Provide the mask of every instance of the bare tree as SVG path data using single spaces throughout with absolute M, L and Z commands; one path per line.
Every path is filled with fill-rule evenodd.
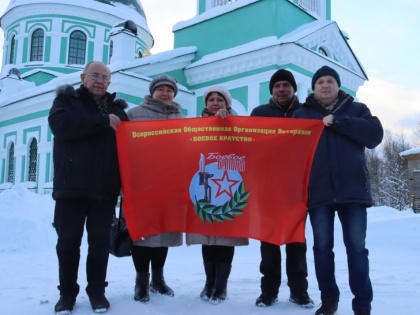
M 380 205 L 380 193 L 379 189 L 380 185 L 382 171 L 382 166 L 383 162 L 378 152 L 378 149 L 371 149 L 373 150 L 368 149 L 365 153 L 366 162 L 370 177 L 371 188 L 372 198 L 374 202 L 374 205 Z
M 390 206 L 400 210 L 402 210 L 408 206 L 409 202 L 408 179 L 408 171 L 407 162 L 400 156 L 400 152 L 404 151 L 410 148 L 410 147 L 404 135 L 394 135 L 390 132 L 386 132 L 382 149 L 383 151 L 383 157 L 382 166 L 380 169 L 378 188 L 379 198 L 378 202 L 381 204 Z

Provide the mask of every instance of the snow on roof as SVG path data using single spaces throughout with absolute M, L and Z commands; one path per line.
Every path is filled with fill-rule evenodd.
M 400 155 L 401 156 L 403 157 L 413 155 L 420 154 L 420 147 L 415 147 L 417 148 L 414 148 L 401 152 Z
M 240 8 L 262 0 L 243 0 L 241 1 L 237 1 L 233 3 L 228 5 L 218 6 L 214 8 L 210 9 L 199 15 L 191 19 L 184 21 L 178 23 L 173 26 L 173 32 L 189 26 L 193 25 L 226 13 Z
M 168 51 L 163 52 L 153 55 L 148 56 L 131 62 L 111 64 L 109 66 L 112 72 L 117 71 L 125 70 L 141 66 L 153 64 L 170 60 L 175 58 L 181 56 L 194 53 L 197 51 L 197 47 L 193 46 L 184 47 L 178 48 Z
M 328 25 L 336 23 L 332 21 L 316 21 L 305 24 L 301 26 L 295 30 L 279 38 L 275 36 L 271 36 L 263 38 L 238 46 L 211 54 L 205 56 L 199 60 L 186 67 L 188 69 L 220 60 L 254 51 L 273 46 L 287 43 L 291 43 L 295 42 L 304 37 L 309 35 L 314 32 Z
M 129 75 L 149 81 L 151 80 L 151 78 L 135 73 L 129 71 L 130 69 L 141 66 L 167 61 L 175 58 L 181 56 L 197 52 L 197 47 L 192 46 L 190 47 L 184 47 L 142 58 L 130 63 L 120 63 L 108 65 L 111 71 L 111 74 L 118 72 Z M 22 93 L 2 97 L 0 103 L 0 107 L 9 104 L 39 95 L 41 95 L 53 91 L 58 87 L 65 84 L 76 85 L 80 84 L 80 71 L 69 74 L 64 74 L 57 77 L 45 84 L 31 88 L 25 88 Z M 179 84 L 179 89 L 188 92 L 190 91 L 187 88 Z M 0 75 L 4 78 L 7 74 L 4 70 Z M 39 69 L 40 72 L 46 72 L 42 69 Z M 22 80 L 24 84 L 29 82 Z
M 123 4 L 127 2 L 122 3 L 117 0 L 104 0 L 100 1 L 96 0 L 25 0 L 11 0 L 6 10 L 3 15 L 12 9 L 19 6 L 34 4 L 57 4 L 72 5 L 96 10 L 101 11 L 119 18 L 132 20 L 150 34 L 150 30 L 149 30 L 142 6 L 138 0 L 127 1 L 131 4 Z

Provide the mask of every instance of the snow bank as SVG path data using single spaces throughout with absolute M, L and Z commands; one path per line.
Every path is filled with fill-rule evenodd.
M 12 189 L 3 191 L 0 195 L 0 252 L 27 251 L 41 250 L 55 245 L 56 239 L 55 231 L 52 226 L 54 203 L 50 195 L 41 195 L 31 192 L 20 185 Z

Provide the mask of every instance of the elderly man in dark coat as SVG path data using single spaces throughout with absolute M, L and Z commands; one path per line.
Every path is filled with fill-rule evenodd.
M 86 268 L 88 285 L 86 289 L 93 311 L 104 312 L 109 308 L 109 303 L 104 294 L 106 285 L 106 274 L 109 250 L 110 227 L 120 189 L 120 180 L 115 136 L 114 132 L 121 120 L 128 120 L 124 110 L 127 105 L 124 100 L 115 100 L 115 95 L 106 92 L 110 82 L 110 71 L 102 62 L 92 62 L 87 64 L 81 76 L 82 84 L 76 91 L 70 86 L 65 86 L 59 89 L 49 114 L 49 124 L 54 136 L 54 170 L 53 197 L 56 201 L 54 223 L 58 236 L 56 247 L 59 265 L 59 282 L 60 298 L 55 307 L 56 312 L 62 314 L 70 313 L 74 306 L 79 289 L 77 278 L 80 255 L 80 247 L 85 221 L 88 235 L 89 248 Z
M 295 94 L 297 90 L 296 82 L 292 73 L 288 70 L 280 69 L 273 74 L 270 80 L 269 87 L 271 97 L 268 104 L 257 106 L 252 112 L 250 116 L 277 117 L 290 118 L 296 109 L 300 106 L 298 98 Z M 310 308 L 314 306 L 313 302 L 307 292 L 308 287 L 306 253 L 307 250 L 306 243 L 291 243 L 286 245 L 286 270 L 288 281 L 287 283 L 290 288 L 290 301 L 305 308 Z M 279 246 L 265 242 L 261 242 L 261 257 L 260 270 L 263 275 L 261 279 L 261 294 L 256 301 L 256 306 L 271 306 L 277 299 L 279 289 L 281 280 L 281 252 Z
M 366 207 L 372 206 L 369 178 L 365 160 L 365 148 L 374 148 L 382 141 L 383 131 L 380 121 L 372 115 L 366 105 L 354 101 L 353 97 L 340 90 L 340 78 L 337 72 L 328 66 L 324 66 L 315 73 L 312 80 L 312 89 L 314 93 L 309 95 L 302 107 L 295 111 L 294 116 L 301 118 L 321 119 L 325 126 L 316 151 L 310 176 L 308 209 L 314 237 L 314 247 L 315 269 L 321 295 L 322 304 L 315 314 L 333 315 L 338 310 L 339 292 L 334 273 L 334 217 L 337 212 L 342 226 L 344 242 L 346 247 L 348 263 L 350 288 L 354 296 L 352 307 L 356 315 L 370 315 L 371 303 L 373 296 L 369 272 L 368 251 L 365 246 L 367 226 L 367 214 Z

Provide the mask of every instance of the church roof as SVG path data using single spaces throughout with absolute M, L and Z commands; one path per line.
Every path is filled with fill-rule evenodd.
M 118 17 L 124 20 L 128 19 L 132 20 L 150 34 L 150 31 L 147 24 L 145 13 L 140 0 L 74 0 L 70 1 L 66 0 L 11 0 L 4 14 L 16 7 L 24 5 L 39 4 L 60 4 L 77 6 L 91 9 L 95 9 Z

